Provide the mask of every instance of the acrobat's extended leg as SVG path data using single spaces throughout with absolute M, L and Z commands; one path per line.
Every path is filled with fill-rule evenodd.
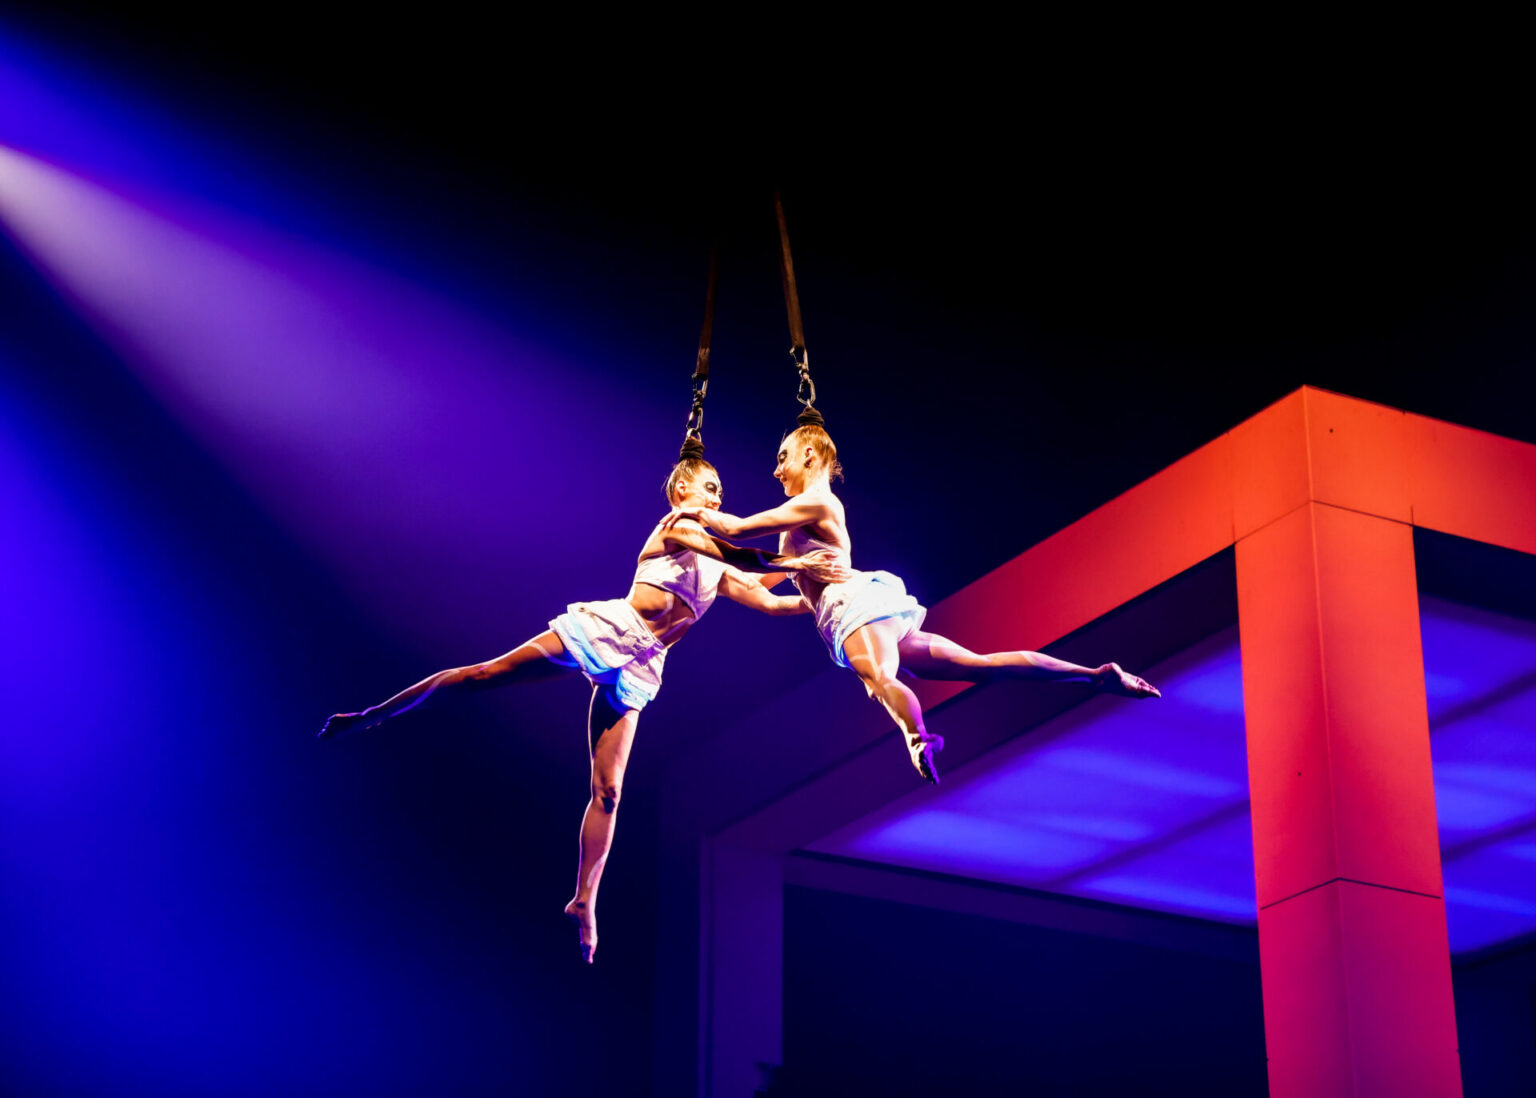
M 570 669 L 553 661 L 566 652 L 563 643 L 553 631 L 546 631 L 493 660 L 441 671 L 409 687 L 382 703 L 358 713 L 342 713 L 329 717 L 318 736 L 328 738 L 351 730 L 372 728 L 393 717 L 415 708 L 441 690 L 486 688 L 552 677 L 567 673 Z
M 623 779 L 639 716 L 637 710 L 617 708 L 602 687 L 594 687 L 589 716 L 589 729 L 591 757 L 591 797 L 584 814 L 580 832 L 577 895 L 565 906 L 565 913 L 577 924 L 583 960 L 592 964 L 598 940 L 595 911 L 598 887 L 613 840 Z
M 1159 691 L 1144 680 L 1126 672 L 1115 663 L 1108 663 L 1095 668 L 1084 667 L 1041 653 L 1024 650 L 985 654 L 977 654 L 938 634 L 915 631 L 898 643 L 901 667 L 920 678 L 982 683 L 1004 678 L 1086 682 L 1106 692 L 1137 698 L 1161 696 Z
M 926 780 L 939 784 L 933 757 L 945 745 L 942 737 L 929 734 L 925 728 L 920 704 L 914 693 L 896 678 L 901 659 L 897 636 L 898 625 L 888 619 L 870 623 L 855 630 L 844 642 L 844 655 L 849 665 L 860 677 L 869 695 L 886 709 L 903 735 L 913 765 Z

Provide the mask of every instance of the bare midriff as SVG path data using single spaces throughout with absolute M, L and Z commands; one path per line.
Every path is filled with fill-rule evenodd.
M 626 600 L 637 612 L 660 641 L 669 647 L 682 637 L 695 620 L 694 610 L 686 601 L 670 592 L 647 583 L 640 582 L 633 584 Z

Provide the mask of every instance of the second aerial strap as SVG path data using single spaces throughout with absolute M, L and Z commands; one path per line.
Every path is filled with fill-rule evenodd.
M 780 195 L 775 190 L 774 203 L 780 242 L 781 271 L 792 346 L 790 352 L 799 376 L 796 400 L 804 406 L 796 421 L 802 426 L 824 426 L 823 416 L 815 409 L 816 389 L 810 373 L 786 220 Z

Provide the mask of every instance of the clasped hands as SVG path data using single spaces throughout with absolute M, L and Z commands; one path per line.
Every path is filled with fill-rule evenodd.
M 846 554 L 840 551 L 827 549 L 818 549 L 797 558 L 802 570 L 818 582 L 826 584 L 847 582 L 853 574 Z

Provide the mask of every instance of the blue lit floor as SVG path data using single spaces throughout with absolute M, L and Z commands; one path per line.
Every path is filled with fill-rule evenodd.
M 938 790 L 922 789 L 811 845 L 813 851 L 965 876 L 1151 909 L 1239 923 L 1256 921 L 1238 642 L 1234 626 L 1144 672 L 1165 692 L 1162 701 L 1138 704 L 1098 697 L 952 773 Z M 1536 624 L 1423 596 L 1421 618 L 1450 941 L 1454 953 L 1471 952 L 1536 932 Z

